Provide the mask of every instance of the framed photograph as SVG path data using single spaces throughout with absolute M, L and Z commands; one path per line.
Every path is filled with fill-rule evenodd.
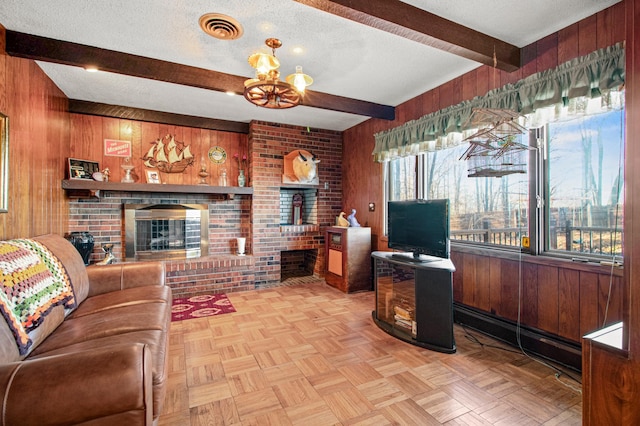
M 152 184 L 161 184 L 159 171 L 155 170 L 146 170 L 146 173 L 147 183 Z
M 68 158 L 68 173 L 69 179 L 88 179 L 93 180 L 93 174 L 100 171 L 99 164 L 100 163 L 91 161 L 71 158 Z
M 9 129 L 8 124 L 9 118 L 0 112 L 0 213 L 4 213 L 8 211 L 8 180 L 9 174 L 8 170 L 9 164 Z

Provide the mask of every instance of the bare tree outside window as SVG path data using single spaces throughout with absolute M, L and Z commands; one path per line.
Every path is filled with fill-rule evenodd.
M 548 223 L 547 236 L 549 251 L 565 251 L 598 255 L 622 255 L 622 224 L 623 164 L 621 155 L 623 151 L 623 111 L 612 111 L 602 114 L 585 116 L 572 120 L 549 125 L 547 147 L 549 154 L 547 164 L 548 183 L 550 196 L 547 208 Z

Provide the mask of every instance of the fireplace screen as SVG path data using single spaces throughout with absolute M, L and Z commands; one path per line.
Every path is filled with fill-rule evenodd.
M 127 204 L 125 208 L 126 246 L 126 259 L 155 259 L 192 258 L 208 253 L 208 227 L 209 217 L 207 205 L 174 204 L 159 204 L 149 205 Z

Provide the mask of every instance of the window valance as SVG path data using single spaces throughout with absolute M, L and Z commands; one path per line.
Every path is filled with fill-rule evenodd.
M 386 161 L 403 156 L 441 149 L 458 144 L 475 129 L 471 128 L 471 115 L 474 108 L 489 108 L 513 110 L 527 117 L 527 125 L 531 127 L 539 127 L 547 122 L 586 110 L 590 99 L 600 98 L 603 108 L 610 108 L 621 102 L 619 98 L 612 99 L 612 94 L 623 87 L 625 75 L 625 60 L 624 45 L 620 43 L 564 63 L 553 69 L 543 71 L 516 82 L 491 91 L 483 96 L 474 98 L 408 122 L 398 127 L 375 134 L 374 161 Z

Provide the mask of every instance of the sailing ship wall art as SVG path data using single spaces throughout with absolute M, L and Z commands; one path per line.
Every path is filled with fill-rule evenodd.
M 174 135 L 168 134 L 163 138 L 158 138 L 158 140 L 151 142 L 152 145 L 148 151 L 142 158 L 146 167 L 152 168 L 156 168 L 160 171 L 166 173 L 183 173 L 187 166 L 193 165 L 194 157 L 190 149 L 190 145 L 186 145 L 182 142 L 176 141 Z

